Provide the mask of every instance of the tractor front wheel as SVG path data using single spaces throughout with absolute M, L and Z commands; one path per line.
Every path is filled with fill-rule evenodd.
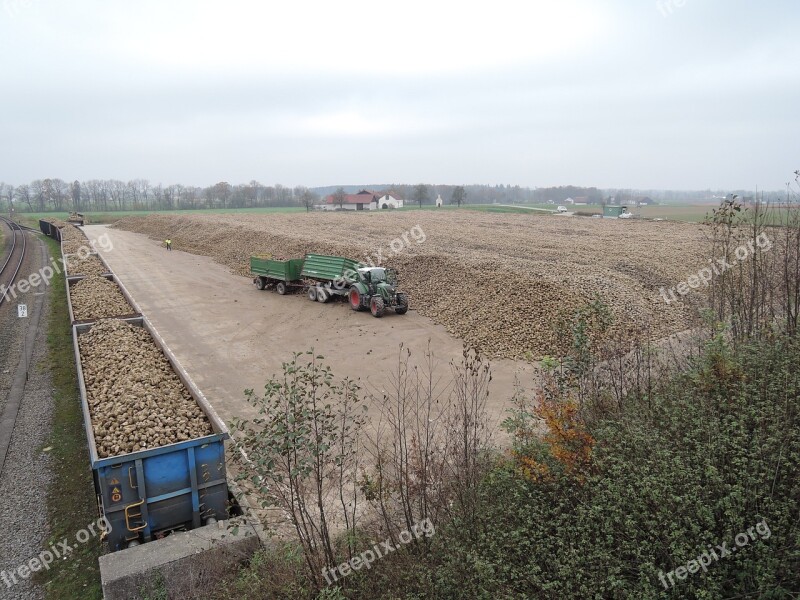
M 351 309 L 355 311 L 361 310 L 362 306 L 362 302 L 361 295 L 358 289 L 354 288 L 351 288 L 348 296 Z
M 398 293 L 396 298 L 397 304 L 395 310 L 396 314 L 403 315 L 408 311 L 408 296 L 404 293 Z
M 371 313 L 374 317 L 379 318 L 383 316 L 384 312 L 384 303 L 382 298 L 376 296 L 371 299 L 370 304 L 370 309 Z

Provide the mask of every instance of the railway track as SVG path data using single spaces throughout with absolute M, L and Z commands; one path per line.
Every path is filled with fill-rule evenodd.
M 12 287 L 19 273 L 25 258 L 25 254 L 27 249 L 27 237 L 25 233 L 26 228 L 5 217 L 0 217 L 0 221 L 6 224 L 10 229 L 12 233 L 12 246 L 7 258 L 0 269 L 0 290 L 4 290 L 0 298 L 0 307 L 7 299 L 7 290 Z

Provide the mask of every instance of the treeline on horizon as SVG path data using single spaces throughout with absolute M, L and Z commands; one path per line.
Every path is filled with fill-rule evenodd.
M 16 186 L 0 182 L 0 210 L 7 211 L 12 202 L 18 212 L 62 212 L 67 211 L 106 212 L 136 210 L 177 210 L 304 206 L 308 208 L 324 201 L 325 196 L 337 190 L 336 186 L 310 188 L 303 186 L 266 185 L 254 180 L 244 184 L 217 183 L 208 187 L 153 184 L 144 178 L 125 181 L 110 179 L 67 182 L 57 178 L 47 178 Z M 466 204 L 561 202 L 568 198 L 585 198 L 587 202 L 598 204 L 610 196 L 622 201 L 644 195 L 661 202 L 704 202 L 732 193 L 745 196 L 753 193 L 744 190 L 724 191 L 717 190 L 681 191 L 618 189 L 570 186 L 531 188 L 517 185 L 484 185 L 385 184 L 381 185 L 352 185 L 340 186 L 349 194 L 363 189 L 393 192 L 411 204 L 433 204 L 439 194 L 447 205 L 451 202 L 455 188 L 464 187 Z M 780 192 L 763 193 L 763 200 L 778 201 L 783 200 Z

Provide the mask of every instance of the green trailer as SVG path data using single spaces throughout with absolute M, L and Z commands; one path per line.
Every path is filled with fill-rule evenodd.
M 304 277 L 325 283 L 331 283 L 339 281 L 355 281 L 358 277 L 358 269 L 364 266 L 357 261 L 343 257 L 313 254 L 307 254 L 304 260 L 301 275 Z
M 279 260 L 264 256 L 252 256 L 250 260 L 250 269 L 254 276 L 253 282 L 260 291 L 272 286 L 280 295 L 284 295 L 287 291 L 294 287 L 305 287 L 302 279 L 303 259 L 297 259 Z
M 313 301 L 326 302 L 337 296 L 346 296 L 351 285 L 359 279 L 359 269 L 363 269 L 364 265 L 354 260 L 339 256 L 313 254 L 309 254 L 305 257 L 301 275 L 311 282 L 307 291 L 309 299 Z

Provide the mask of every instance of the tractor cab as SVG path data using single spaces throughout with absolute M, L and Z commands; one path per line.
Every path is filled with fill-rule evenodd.
M 351 307 L 356 310 L 368 307 L 374 316 L 382 316 L 384 308 L 394 308 L 398 314 L 403 314 L 407 311 L 408 303 L 406 294 L 396 292 L 397 276 L 396 270 L 382 267 L 363 267 L 358 269 L 360 281 L 351 287 L 350 298 Z

